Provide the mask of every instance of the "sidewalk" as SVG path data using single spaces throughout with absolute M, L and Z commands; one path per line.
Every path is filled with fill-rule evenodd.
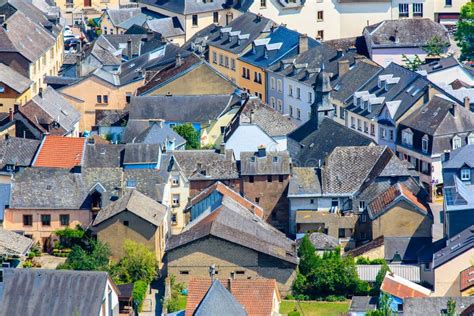
M 162 309 L 161 299 L 164 293 L 164 285 L 163 280 L 159 279 L 161 280 L 155 281 L 151 284 L 151 293 L 147 293 L 143 306 L 143 311 L 138 315 L 143 316 L 157 316 L 161 315 Z

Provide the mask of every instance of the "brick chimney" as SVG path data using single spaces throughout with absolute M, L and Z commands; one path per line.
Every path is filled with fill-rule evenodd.
M 338 73 L 339 77 L 343 76 L 345 74 L 349 71 L 349 61 L 347 60 L 340 60 L 342 61 L 338 61 Z
M 132 40 L 129 38 L 127 41 L 127 54 L 128 60 L 131 60 L 133 55 L 132 52 Z
M 307 34 L 300 34 L 299 39 L 299 53 L 301 53 L 306 52 L 309 48 L 309 43 Z

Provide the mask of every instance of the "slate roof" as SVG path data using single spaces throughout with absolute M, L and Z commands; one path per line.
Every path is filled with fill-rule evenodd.
M 179 165 L 179 166 L 186 177 L 191 180 L 205 180 L 218 179 L 222 180 L 227 179 L 235 179 L 239 178 L 239 175 L 236 162 L 234 159 L 231 151 L 226 151 L 226 154 L 220 154 L 213 150 L 203 150 L 181 151 L 172 151 L 171 154 Z M 205 170 L 205 174 L 201 171 Z
M 30 87 L 33 82 L 28 78 L 19 73 L 10 67 L 9 67 L 2 63 L 0 63 L 0 82 L 2 82 L 20 94 L 26 91 Z
M 154 19 L 146 21 L 146 26 L 151 30 L 159 33 L 166 38 L 171 37 L 183 35 L 185 34 L 184 30 L 178 18 L 176 17 L 165 17 L 167 18 Z
M 166 170 L 152 169 L 125 169 L 123 175 L 123 182 L 125 187 L 125 191 L 133 190 L 137 190 L 147 196 L 158 202 L 163 202 L 164 192 L 165 186 L 168 180 L 168 174 Z M 162 159 L 163 160 L 162 165 L 166 165 L 166 161 L 170 157 L 163 154 Z
M 312 118 L 288 135 L 288 137 L 298 142 L 301 147 L 299 151 L 291 154 L 295 165 L 316 167 L 322 165 L 327 157 L 336 147 L 353 146 L 369 146 L 374 144 L 373 140 L 328 118 L 323 119 L 318 129 L 315 121 L 318 118 Z
M 312 196 L 321 194 L 322 192 L 321 182 L 322 182 L 321 176 L 315 168 L 307 167 L 292 167 L 292 172 L 289 184 L 288 196 L 306 195 L 310 195 Z
M 217 283 L 221 284 L 224 290 L 233 296 L 239 304 L 243 307 L 245 315 L 271 315 L 273 307 L 273 300 L 276 292 L 277 299 L 280 299 L 275 279 L 251 279 L 219 280 L 202 279 L 192 278 L 188 285 L 188 295 L 186 307 L 186 315 L 195 315 L 195 310 L 197 310 L 202 306 L 201 302 L 210 292 L 212 287 Z M 230 311 L 224 311 L 224 315 L 235 315 Z M 223 303 L 215 302 L 219 306 Z
M 117 27 L 118 26 L 123 22 L 128 20 L 131 18 L 141 14 L 141 8 L 123 8 L 119 9 L 106 9 L 105 12 L 109 17 L 113 25 Z
M 435 297 L 413 298 L 406 298 L 403 303 L 403 311 L 404 315 L 422 316 L 429 315 L 441 315 L 446 312 L 448 304 L 448 300 L 455 300 L 455 307 L 456 315 L 463 315 L 462 312 L 474 303 L 474 297 L 470 297 Z
M 228 1 L 224 0 L 217 0 L 205 2 L 196 2 L 192 0 L 141 0 L 141 2 L 147 5 L 153 6 L 163 10 L 170 11 L 174 13 L 186 15 L 191 14 L 201 13 L 219 10 L 222 10 L 229 7 L 228 5 Z
M 186 144 L 186 140 L 182 137 L 166 124 L 144 122 L 145 121 L 130 120 L 124 132 L 123 142 L 128 143 L 158 144 L 164 146 L 168 146 L 168 141 L 172 141 L 177 148 Z
M 94 221 L 92 226 L 96 226 L 122 212 L 127 211 L 136 215 L 158 227 L 163 223 L 163 220 L 166 216 L 168 208 L 136 190 L 130 190 L 117 200 L 111 203 L 107 206 L 101 209 Z
M 390 295 L 394 296 L 398 298 L 403 299 L 411 297 L 428 297 L 432 291 L 419 285 L 415 283 L 405 279 L 397 275 L 392 274 L 388 272 L 385 277 L 381 285 L 380 290 Z
M 33 239 L 25 237 L 15 232 L 0 228 L 0 255 L 15 256 L 25 256 L 33 244 L 34 243 Z
M 339 243 L 337 238 L 328 235 L 323 233 L 318 232 L 314 232 L 312 233 L 308 233 L 307 235 L 310 241 L 317 251 L 331 251 L 339 247 Z M 297 241 L 301 241 L 303 239 L 301 239 Z
M 296 247 L 295 242 L 289 239 L 282 233 L 273 227 L 241 205 L 230 199 L 223 199 L 223 205 L 208 215 L 199 218 L 195 220 L 184 229 L 182 233 L 171 237 L 167 245 L 167 251 L 171 251 L 176 248 L 181 247 L 200 239 L 212 236 L 251 249 L 293 264 L 298 264 L 298 259 L 296 253 Z
M 191 38 L 187 40 L 185 44 L 183 44 L 182 48 L 195 53 L 201 55 L 205 56 L 208 51 L 208 43 L 214 39 L 219 36 L 221 27 L 215 24 L 210 24 L 210 25 L 202 29 L 194 34 Z
M 86 168 L 120 168 L 123 160 L 125 146 L 117 144 L 92 144 L 86 143 L 84 157 L 83 166 Z
M 223 50 L 238 54 L 242 53 L 254 40 L 262 36 L 262 34 L 270 32 L 271 27 L 274 23 L 273 21 L 262 16 L 258 16 L 255 14 L 247 12 L 235 19 L 224 28 L 219 31 L 221 35 L 208 41 L 208 45 L 219 48 Z
M 96 120 L 95 125 L 101 127 L 101 126 L 105 127 L 114 126 L 123 126 L 127 124 L 128 120 L 129 113 L 125 110 L 96 110 L 95 113 Z
M 377 309 L 378 297 L 374 296 L 353 296 L 351 300 L 351 304 L 349 308 L 349 312 L 356 313 L 361 313 Z
M 65 168 L 69 168 L 70 169 L 81 165 L 83 158 L 85 146 L 85 138 L 52 136 L 49 135 L 44 137 L 34 160 L 33 165 L 35 167 Z
M 244 308 L 228 290 L 227 290 L 218 279 L 212 281 L 211 285 L 205 293 L 198 292 L 196 296 L 202 294 L 201 300 L 199 300 L 196 306 L 191 307 L 192 303 L 186 304 L 190 306 L 187 310 L 187 314 L 196 316 L 219 315 L 244 316 L 248 315 Z M 208 279 L 205 284 L 208 285 L 210 281 Z M 197 288 L 192 288 L 192 290 L 197 291 Z
M 49 316 L 72 315 L 75 313 L 82 315 L 96 315 L 100 314 L 108 277 L 107 272 L 60 270 L 30 269 L 3 269 L 3 295 L 0 300 L 0 315 L 28 315 Z M 21 304 L 17 303 L 24 300 L 29 303 Z
M 275 152 L 267 151 L 264 157 L 259 157 L 258 152 L 240 152 L 240 167 L 241 175 L 290 175 L 290 160 L 288 152 L 284 151 Z
M 451 56 L 447 57 L 438 59 L 440 60 L 430 62 L 419 66 L 418 71 L 424 71 L 428 74 L 437 72 L 451 68 L 456 66 L 460 66 L 460 65 L 454 56 Z
M 368 26 L 363 30 L 369 32 L 368 36 L 365 37 L 373 43 L 368 43 L 369 48 L 371 45 L 373 48 L 382 47 L 414 47 L 425 46 L 434 36 L 439 37 L 444 43 L 449 43 L 448 33 L 446 28 L 440 24 L 433 21 L 427 18 L 412 18 L 406 19 L 386 20 L 375 25 Z
M 460 168 L 465 165 L 469 166 L 474 168 L 474 145 L 465 145 L 451 152 L 449 160 L 443 162 L 443 169 L 456 169 Z
M 393 259 L 401 258 L 402 262 L 431 262 L 431 258 L 427 258 L 425 255 L 427 250 L 428 251 L 432 244 L 432 237 L 384 237 L 385 260 L 390 261 L 395 260 Z
M 440 250 L 433 254 L 433 268 L 435 269 L 441 266 L 455 258 L 465 252 L 473 248 L 474 244 L 474 225 L 473 225 L 454 236 L 446 241 L 446 247 Z
M 136 143 L 132 144 L 130 143 L 125 145 L 124 164 L 151 164 L 158 163 L 160 158 L 161 150 L 161 144 Z
M 30 166 L 32 161 L 41 142 L 37 140 L 20 138 L 12 137 L 8 137 L 10 138 L 0 140 L 0 168 L 4 168 L 6 165 L 21 166 Z
M 179 122 L 185 123 L 189 122 L 198 123 L 207 123 L 210 121 L 215 121 L 219 116 L 227 111 L 233 104 L 233 95 L 210 95 L 174 96 L 148 96 L 132 97 L 129 106 L 129 113 L 130 119 L 151 120 L 162 119 L 168 122 Z

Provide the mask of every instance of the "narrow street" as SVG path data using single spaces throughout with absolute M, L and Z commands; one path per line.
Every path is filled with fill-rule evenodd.
M 152 282 L 151 287 L 151 293 L 148 293 L 143 306 L 143 311 L 138 315 L 143 316 L 158 316 L 162 314 L 162 305 L 161 301 L 164 294 L 165 289 L 164 287 L 164 283 L 162 279 Z

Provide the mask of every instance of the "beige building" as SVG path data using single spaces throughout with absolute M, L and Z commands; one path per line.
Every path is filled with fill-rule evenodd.
M 123 247 L 126 240 L 131 240 L 137 243 L 145 245 L 148 249 L 154 252 L 161 266 L 162 259 L 169 230 L 168 222 L 169 216 L 168 208 L 150 198 L 135 190 L 131 190 L 116 201 L 103 208 L 98 214 L 93 223 L 93 230 L 96 232 L 98 239 L 106 243 L 111 247 L 112 255 L 112 259 L 118 261 L 123 255 Z
M 20 73 L 9 67 L 4 64 L 0 63 L 0 112 L 8 112 L 14 109 L 15 104 L 23 105 L 31 99 L 31 90 L 30 88 L 33 82 L 26 77 Z

